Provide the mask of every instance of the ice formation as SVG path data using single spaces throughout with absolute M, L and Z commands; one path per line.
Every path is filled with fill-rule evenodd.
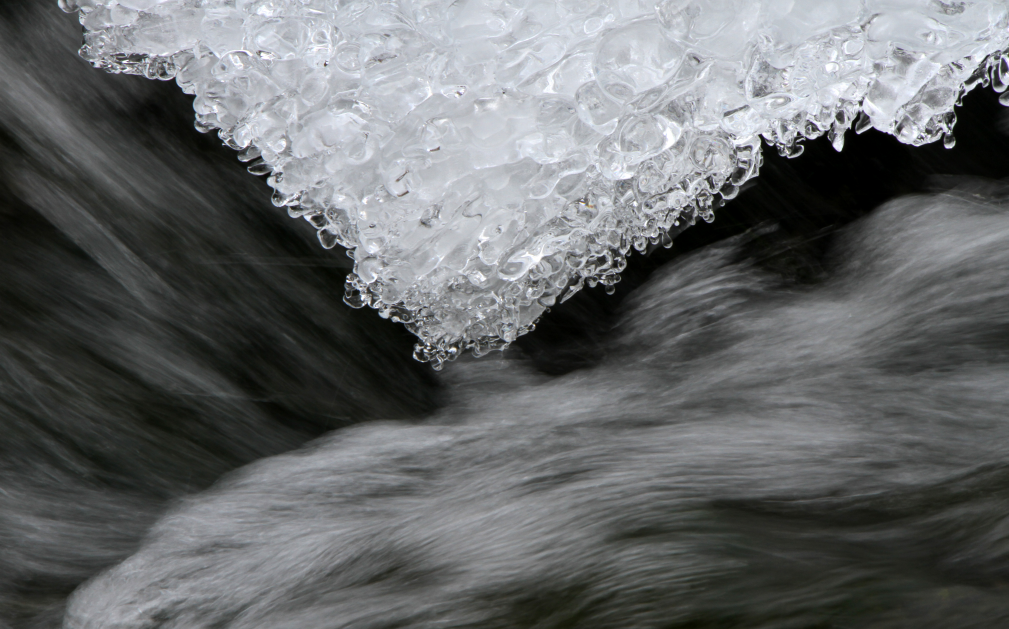
M 671 242 L 666 232 L 676 224 L 705 220 L 759 170 L 762 138 L 788 156 L 800 154 L 802 140 L 826 134 L 840 151 L 846 130 L 876 128 L 912 145 L 951 139 L 955 103 L 980 82 L 1004 91 L 1009 80 L 1009 2 L 976 0 L 257 0 L 59 0 L 64 11 L 78 10 L 86 32 L 81 55 L 99 68 L 175 81 L 194 99 L 198 129 L 216 130 L 255 174 L 268 174 L 276 204 L 314 224 L 323 247 L 343 245 L 356 262 L 346 286 L 348 304 L 371 306 L 406 325 L 421 339 L 415 355 L 438 365 L 468 348 L 478 354 L 505 345 L 529 330 L 544 311 L 588 284 L 617 282 L 630 249 Z

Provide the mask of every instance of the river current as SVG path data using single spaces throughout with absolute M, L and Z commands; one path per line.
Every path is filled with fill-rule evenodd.
M 9 0 L 0 5 L 0 622 L 3 629 L 96 628 L 576 627 L 597 628 L 999 628 L 1009 625 L 1009 248 L 1007 119 L 991 91 L 972 92 L 959 112 L 956 148 L 910 148 L 872 132 L 850 139 L 840 155 L 824 140 L 811 143 L 798 161 L 769 155 L 760 176 L 716 217 L 677 235 L 673 247 L 633 256 L 615 295 L 588 289 L 552 311 L 505 353 L 454 362 L 438 374 L 409 357 L 413 339 L 401 326 L 343 305 L 343 282 L 352 265 L 343 252 L 319 248 L 314 228 L 272 207 L 266 182 L 249 175 L 230 150 L 192 128 L 191 101 L 171 85 L 97 72 L 76 56 L 81 27 L 47 0 Z

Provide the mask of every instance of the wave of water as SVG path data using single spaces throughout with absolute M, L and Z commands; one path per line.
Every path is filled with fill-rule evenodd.
M 465 365 L 472 390 L 465 405 L 448 408 L 419 425 L 373 424 L 343 431 L 304 450 L 257 463 L 178 507 L 154 527 L 140 552 L 74 594 L 67 616 L 68 628 L 217 627 L 712 627 L 717 626 L 1002 627 L 1009 619 L 1004 580 L 1009 560 L 1009 428 L 1003 409 L 1009 398 L 1009 223 L 1004 186 L 895 201 L 838 235 L 828 276 L 813 286 L 798 290 L 745 258 L 740 239 L 703 250 L 661 271 L 631 298 L 598 366 L 552 380 L 526 372 L 521 362 L 499 361 Z

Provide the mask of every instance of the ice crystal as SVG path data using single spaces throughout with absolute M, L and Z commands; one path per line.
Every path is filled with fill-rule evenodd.
M 420 339 L 416 355 L 437 365 L 468 348 L 479 354 L 505 345 L 532 328 L 540 314 L 588 284 L 617 282 L 630 249 L 668 241 L 672 226 L 706 219 L 759 170 L 762 138 L 787 156 L 799 155 L 802 140 L 827 134 L 840 151 L 846 130 L 876 128 L 915 146 L 951 136 L 955 108 L 963 93 L 983 81 L 1004 92 L 1009 79 L 1009 4 L 1001 0 L 59 0 L 65 11 L 79 10 L 85 34 L 82 56 L 101 69 L 175 81 L 195 99 L 197 128 L 216 130 L 255 174 L 268 174 L 276 204 L 311 222 L 325 248 L 342 245 L 356 261 L 346 287 L 348 304 L 373 307 L 408 326 Z

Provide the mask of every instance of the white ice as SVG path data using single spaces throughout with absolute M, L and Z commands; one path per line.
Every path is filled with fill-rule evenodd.
M 827 134 L 840 151 L 846 130 L 875 128 L 914 145 L 952 138 L 953 110 L 964 92 L 990 80 L 1002 92 L 1009 80 L 1009 4 L 1004 0 L 75 0 L 59 0 L 65 11 L 79 10 L 85 33 L 84 58 L 107 70 L 175 80 L 195 98 L 197 128 L 213 130 L 276 189 L 274 202 L 314 224 L 324 247 L 346 246 L 355 260 L 346 299 L 402 321 L 421 339 L 416 356 L 439 365 L 467 348 L 479 353 L 503 346 L 529 330 L 545 310 L 588 284 L 617 282 L 630 248 L 669 242 L 668 229 L 684 221 L 705 220 L 759 170 L 762 138 L 789 156 L 801 153 L 801 140 Z

